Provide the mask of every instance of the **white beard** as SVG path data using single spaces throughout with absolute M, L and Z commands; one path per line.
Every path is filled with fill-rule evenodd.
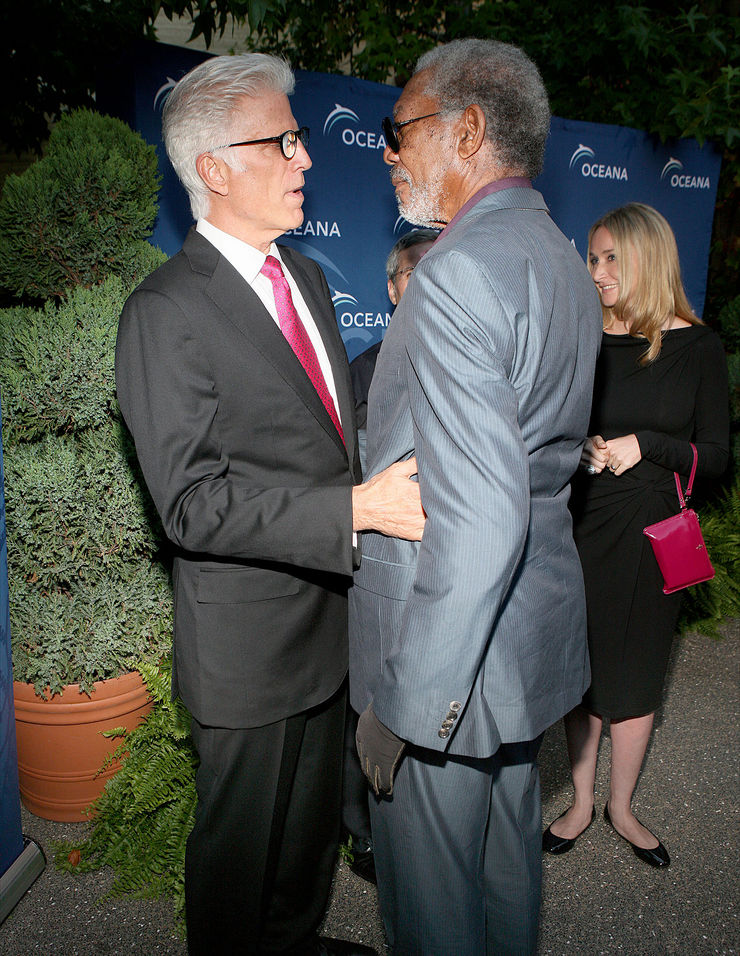
M 402 200 L 398 194 L 396 196 L 399 212 L 409 223 L 420 226 L 430 226 L 438 224 L 443 221 L 441 214 L 445 192 L 443 181 L 449 165 L 445 163 L 442 168 L 438 169 L 430 181 L 418 184 L 413 184 L 407 172 L 396 167 L 392 172 L 391 178 L 394 185 L 400 181 L 406 183 L 408 188 L 406 198 Z

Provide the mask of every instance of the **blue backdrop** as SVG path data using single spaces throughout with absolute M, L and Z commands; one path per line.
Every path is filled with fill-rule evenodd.
M 384 262 L 392 243 L 411 226 L 399 217 L 382 154 L 385 143 L 379 127 L 382 117 L 391 113 L 400 89 L 346 77 L 298 71 L 292 106 L 298 124 L 311 127 L 310 154 L 314 164 L 307 174 L 304 224 L 282 240 L 321 263 L 333 293 L 338 322 L 350 359 L 381 338 L 393 310 L 386 296 Z M 715 148 L 687 139 L 664 144 L 644 132 L 617 126 L 579 122 L 554 117 L 543 172 L 534 185 L 542 191 L 555 221 L 585 257 L 588 226 L 605 211 L 635 199 L 656 206 L 666 217 L 676 232 L 687 290 L 693 307 L 701 315 L 704 303 L 707 265 L 720 159 Z M 188 70 L 207 55 L 161 44 L 144 44 L 119 68 L 98 89 L 101 109 L 122 117 L 158 148 L 164 184 L 160 196 L 160 212 L 153 239 L 169 255 L 177 251 L 192 221 L 187 200 L 167 160 L 160 139 L 160 109 L 169 89 Z
M 0 875 L 2 875 L 23 850 L 23 840 L 21 830 L 20 806 L 14 714 L 7 567 L 7 546 L 6 537 L 2 443 L 0 439 Z

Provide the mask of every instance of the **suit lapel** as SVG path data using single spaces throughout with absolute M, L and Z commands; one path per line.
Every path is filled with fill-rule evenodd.
M 344 424 L 343 429 L 348 456 L 351 464 L 355 452 L 354 399 L 346 351 L 337 324 L 336 316 L 333 306 L 329 305 L 330 293 L 324 281 L 324 287 L 317 285 L 316 278 L 309 274 L 303 262 L 290 247 L 280 246 L 280 252 L 299 288 L 315 322 L 327 352 L 332 369 L 339 408 L 340 418 Z
M 256 293 L 214 246 L 192 228 L 183 246 L 193 269 L 209 277 L 206 292 L 214 303 L 274 367 L 276 371 L 293 389 L 338 446 L 344 451 L 345 447 L 319 396 L 298 359 Z M 345 377 L 341 373 L 342 365 L 337 360 L 335 347 L 329 347 L 330 336 L 326 334 L 326 323 L 318 296 L 302 271 L 290 260 L 290 268 L 312 313 L 327 348 L 337 384 Z M 352 423 L 352 406 L 347 410 L 346 400 L 340 400 L 340 412 L 343 421 Z M 353 449 L 346 448 L 351 457 Z M 351 426 L 347 431 L 353 433 Z

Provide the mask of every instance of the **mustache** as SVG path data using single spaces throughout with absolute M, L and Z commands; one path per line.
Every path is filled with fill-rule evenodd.
M 390 172 L 390 179 L 392 186 L 396 186 L 399 182 L 403 182 L 410 186 L 412 185 L 409 174 L 395 167 Z

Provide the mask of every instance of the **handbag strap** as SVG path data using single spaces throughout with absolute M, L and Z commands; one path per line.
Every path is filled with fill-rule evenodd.
M 693 454 L 693 461 L 687 486 L 685 492 L 682 491 L 680 476 L 676 471 L 674 475 L 681 510 L 685 509 L 692 493 L 694 480 L 698 462 L 698 455 L 697 450 L 694 444 L 690 443 Z

